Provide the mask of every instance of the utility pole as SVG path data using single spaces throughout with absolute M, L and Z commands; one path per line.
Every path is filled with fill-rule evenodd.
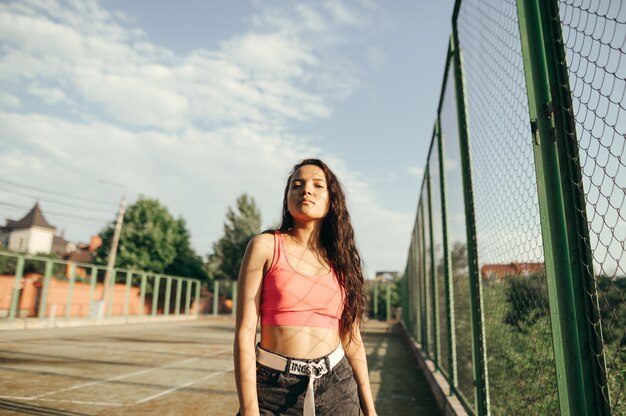
M 106 308 L 106 304 L 109 291 L 111 277 L 113 273 L 118 245 L 120 235 L 126 206 L 125 195 L 123 195 L 121 201 L 116 221 L 112 243 L 108 255 L 107 267 L 105 276 L 104 283 L 100 305 L 100 309 L 98 312 L 98 318 L 103 318 Z

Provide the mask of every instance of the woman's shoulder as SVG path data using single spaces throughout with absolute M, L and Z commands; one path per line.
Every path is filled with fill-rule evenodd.
M 261 244 L 271 242 L 273 243 L 274 237 L 274 233 L 267 232 L 263 232 L 263 233 L 258 234 L 251 238 L 250 240 L 250 244 Z
M 253 264 L 263 265 L 264 273 L 270 266 L 274 257 L 274 235 L 271 233 L 266 233 L 264 232 L 251 238 L 246 249 L 247 254 L 246 256 Z
M 255 236 L 251 238 L 248 244 L 248 250 L 261 254 L 267 254 L 272 255 L 274 250 L 274 234 L 272 233 L 265 232 Z

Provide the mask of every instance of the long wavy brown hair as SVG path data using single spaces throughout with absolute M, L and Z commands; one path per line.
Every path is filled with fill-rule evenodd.
M 351 343 L 356 329 L 360 328 L 367 300 L 363 290 L 364 282 L 362 260 L 356 246 L 353 229 L 346 205 L 345 196 L 340 181 L 327 165 L 319 159 L 305 159 L 294 166 L 288 178 L 284 193 L 281 222 L 277 231 L 284 233 L 288 232 L 294 225 L 294 220 L 288 209 L 288 194 L 292 177 L 299 168 L 306 165 L 313 165 L 322 169 L 325 175 L 330 202 L 328 212 L 322 222 L 320 232 L 320 243 L 324 250 L 324 254 L 331 265 L 345 294 L 343 311 L 340 321 L 339 329 L 341 337 Z

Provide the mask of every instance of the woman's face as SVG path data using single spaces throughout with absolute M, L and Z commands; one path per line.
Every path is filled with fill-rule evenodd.
M 329 207 L 329 194 L 325 175 L 323 170 L 317 166 L 313 165 L 304 165 L 297 169 L 292 176 L 289 184 L 288 197 L 288 209 L 294 220 L 314 220 L 323 219 L 327 214 Z

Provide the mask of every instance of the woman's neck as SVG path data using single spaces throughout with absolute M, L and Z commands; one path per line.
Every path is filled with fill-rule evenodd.
M 289 231 L 289 235 L 298 243 L 310 248 L 316 248 L 320 246 L 320 234 L 321 222 L 309 222 L 302 224 L 295 224 Z

